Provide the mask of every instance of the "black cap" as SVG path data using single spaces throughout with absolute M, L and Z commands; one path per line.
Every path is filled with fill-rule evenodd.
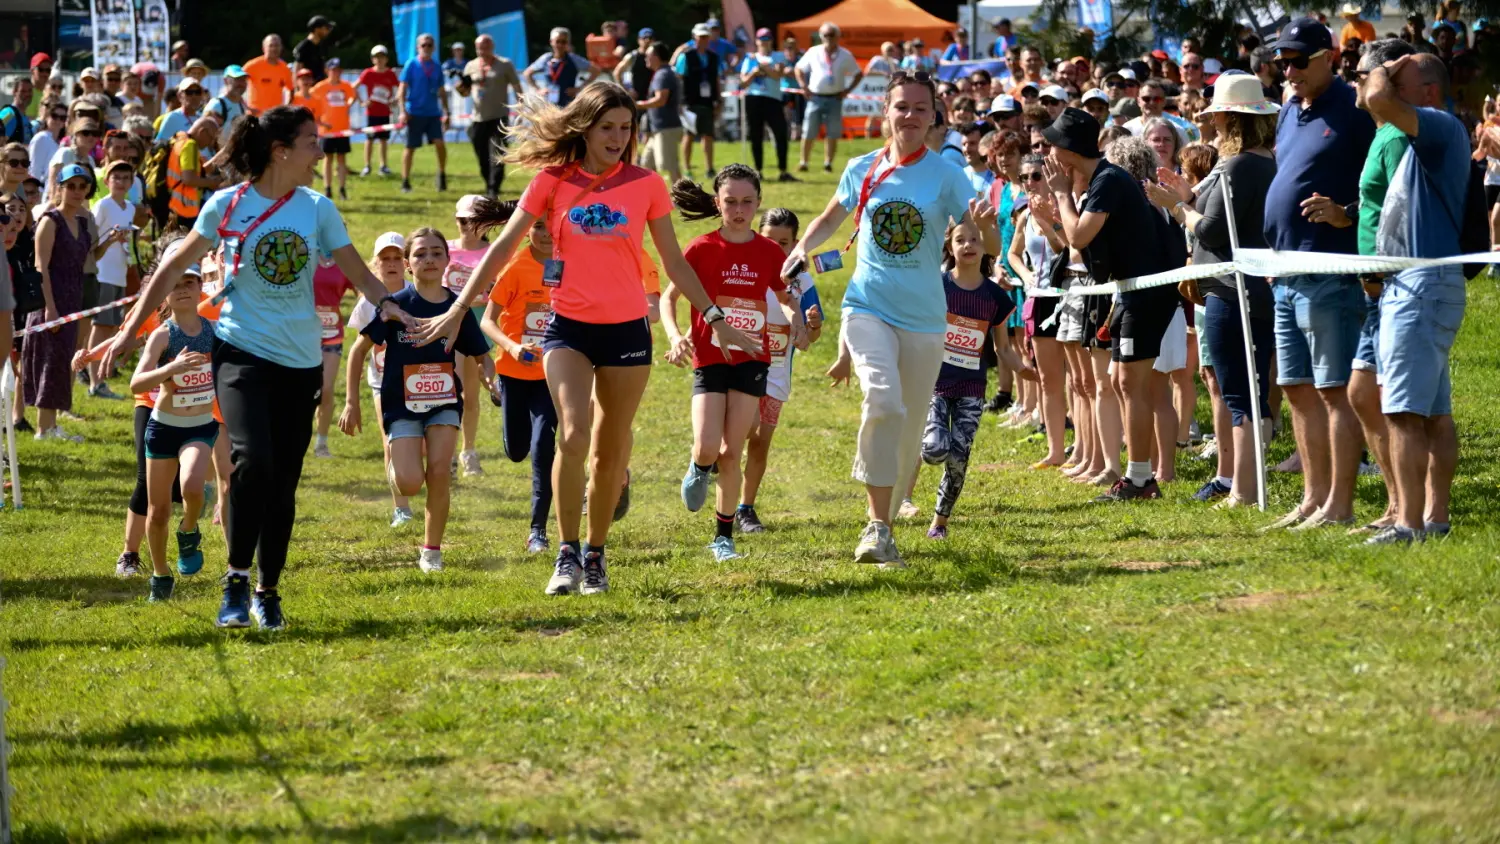
M 315 15 L 309 21 L 307 26 L 309 32 L 321 27 L 335 28 L 336 24 L 331 20 L 325 16 L 321 15 Z
M 1086 112 L 1077 108 L 1067 107 L 1051 125 L 1042 129 L 1043 138 L 1053 146 L 1079 155 L 1085 158 L 1094 159 L 1101 157 L 1098 145 L 1098 138 L 1101 130 L 1099 122 Z
M 1310 56 L 1315 53 L 1332 49 L 1332 35 L 1327 27 L 1314 18 L 1303 17 L 1290 21 L 1282 31 L 1279 39 L 1270 45 L 1272 49 L 1277 51 L 1290 50 L 1295 51 L 1304 56 Z

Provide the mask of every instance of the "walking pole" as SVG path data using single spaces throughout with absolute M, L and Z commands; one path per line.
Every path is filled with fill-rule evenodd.
M 1255 461 L 1258 490 L 1257 503 L 1260 510 L 1265 512 L 1267 505 L 1265 446 L 1263 440 L 1259 378 L 1256 369 L 1248 293 L 1244 276 L 1236 266 L 1235 274 L 1250 389 L 1252 400 L 1252 434 L 1256 457 Z M 1231 184 L 1226 169 L 1221 171 L 1220 178 L 1224 188 L 1226 214 L 1232 253 L 1238 253 L 1239 247 L 1233 206 L 1234 202 Z
M 3 433 L 4 462 L 7 467 L 12 490 L 11 497 L 14 510 L 22 509 L 22 497 L 21 482 L 19 476 L 13 410 L 18 384 L 12 361 L 7 359 L 0 366 L 0 413 L 4 414 L 0 422 L 0 433 Z M 4 505 L 3 479 L 4 473 L 0 471 L 0 506 Z

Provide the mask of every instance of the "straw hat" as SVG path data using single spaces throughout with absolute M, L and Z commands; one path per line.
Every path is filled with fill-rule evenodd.
M 1356 17 L 1362 14 L 1362 5 L 1355 3 L 1344 3 L 1340 9 L 1340 15 L 1347 18 Z
M 1259 77 L 1248 75 L 1219 76 L 1214 85 L 1213 98 L 1211 105 L 1204 109 L 1204 113 L 1221 112 L 1235 112 L 1258 115 L 1268 115 L 1278 113 L 1281 107 L 1266 98 Z

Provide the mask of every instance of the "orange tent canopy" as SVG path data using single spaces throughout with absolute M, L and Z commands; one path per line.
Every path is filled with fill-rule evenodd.
M 813 37 L 825 21 L 838 25 L 842 33 L 842 46 L 850 50 L 861 63 L 879 54 L 881 44 L 888 41 L 898 43 L 921 37 L 928 49 L 941 46 L 944 34 L 952 32 L 956 25 L 932 15 L 908 0 L 844 0 L 836 5 L 805 19 L 780 25 L 780 37 L 795 36 L 804 50 L 812 43 Z

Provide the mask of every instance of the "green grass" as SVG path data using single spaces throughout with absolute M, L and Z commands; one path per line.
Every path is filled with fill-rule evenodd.
M 27 509 L 0 514 L 1 630 L 19 841 L 671 839 L 806 840 L 1183 840 L 1500 841 L 1500 491 L 1499 296 L 1491 282 L 1476 282 L 1453 369 L 1462 449 L 1452 539 L 1408 551 L 1355 549 L 1341 531 L 1260 537 L 1258 512 L 1213 512 L 1189 499 L 1210 468 L 1185 458 L 1164 502 L 1106 509 L 1087 503 L 1094 491 L 1025 468 L 1042 450 L 986 420 L 948 544 L 926 542 L 923 521 L 897 528 L 911 570 L 884 573 L 850 563 L 864 504 L 848 474 L 859 414 L 858 391 L 824 386 L 835 331 L 800 360 L 759 509 L 773 530 L 739 541 L 748 558 L 719 567 L 705 551 L 713 517 L 683 511 L 676 488 L 690 443 L 689 372 L 658 364 L 636 424 L 634 509 L 611 536 L 614 592 L 599 598 L 545 599 L 548 561 L 523 556 L 530 470 L 499 455 L 498 412 L 485 407 L 481 449 L 488 475 L 458 484 L 446 544 L 447 572 L 431 578 L 415 569 L 417 532 L 392 533 L 375 432 L 334 440 L 335 460 L 307 460 L 285 596 L 291 628 L 279 635 L 213 629 L 223 539 L 205 530 L 208 568 L 168 605 L 145 604 L 145 583 L 112 577 L 132 471 L 127 405 L 83 399 L 85 446 L 23 442 Z M 451 201 L 476 182 L 469 150 L 455 146 L 455 190 L 439 201 L 422 170 L 414 197 L 400 196 L 393 180 L 356 180 L 345 215 L 362 250 L 384 229 L 452 228 Z M 832 192 L 833 177 L 814 173 L 803 186 L 769 186 L 765 203 L 789 205 L 808 222 Z M 1300 495 L 1299 478 L 1273 475 L 1272 510 L 1278 515 Z M 1360 478 L 1360 516 L 1384 506 L 1379 478 Z M 938 473 L 924 469 L 917 499 L 929 515 Z M 838 303 L 845 275 L 822 279 L 824 302 Z

